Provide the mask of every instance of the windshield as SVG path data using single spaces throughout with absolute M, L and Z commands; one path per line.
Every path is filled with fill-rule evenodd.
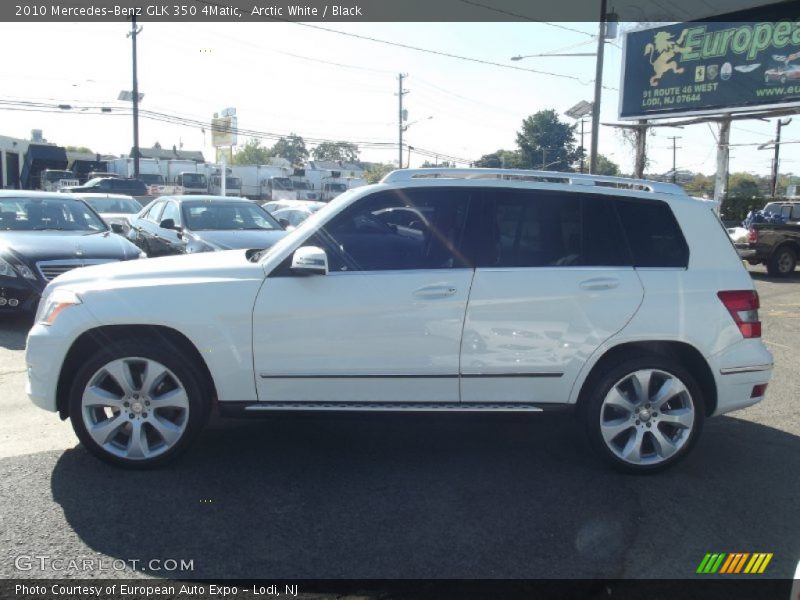
M 79 200 L 59 199 L 19 198 L 1 198 L 0 203 L 0 230 L 13 231 L 63 230 L 70 231 L 88 231 L 93 232 L 106 231 L 107 227 L 92 211 L 88 206 Z
M 206 187 L 206 179 L 205 175 L 196 173 L 183 173 L 182 176 L 183 185 L 186 187 Z
M 53 182 L 63 179 L 73 179 L 74 175 L 69 171 L 47 171 L 44 173 L 46 181 Z
M 85 186 L 95 186 L 105 179 L 107 179 L 107 177 L 98 177 L 88 180 L 85 184 Z
M 140 174 L 139 179 L 146 184 L 163 184 L 164 182 L 163 176 L 159 174 Z
M 271 179 L 273 187 L 277 189 L 286 190 L 292 190 L 293 188 L 292 183 L 290 179 L 285 177 L 273 177 Z
M 141 204 L 132 199 L 124 198 L 83 198 L 95 211 L 102 213 L 111 213 L 134 214 L 138 213 L 142 208 Z
M 293 181 L 293 188 L 296 190 L 307 190 L 311 189 L 308 183 L 304 181 L 295 181 L 297 180 Z
M 330 191 L 339 192 L 343 192 L 347 190 L 347 188 L 345 184 L 339 183 L 334 183 L 330 184 L 326 184 L 326 189 Z
M 193 231 L 212 230 L 278 230 L 282 229 L 281 225 L 264 209 L 257 205 L 249 202 L 223 202 L 213 203 L 196 201 L 198 202 L 184 202 L 182 206 L 183 221 L 188 229 Z

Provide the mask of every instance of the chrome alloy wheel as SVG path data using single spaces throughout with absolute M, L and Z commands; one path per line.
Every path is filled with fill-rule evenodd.
M 628 374 L 614 384 L 604 398 L 600 412 L 600 432 L 607 447 L 620 459 L 633 465 L 656 465 L 669 459 L 684 447 L 690 439 L 695 422 L 695 407 L 686 385 L 674 375 L 658 369 L 641 369 Z
M 182 383 L 166 366 L 152 359 L 133 357 L 111 360 L 93 374 L 83 392 L 81 402 L 83 422 L 88 433 L 97 444 L 109 453 L 122 458 L 133 460 L 149 459 L 164 453 L 181 439 L 187 427 L 189 412 L 189 398 Z

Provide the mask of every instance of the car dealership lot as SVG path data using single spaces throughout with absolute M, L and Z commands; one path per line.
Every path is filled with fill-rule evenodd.
M 130 473 L 105 466 L 78 446 L 69 424 L 32 406 L 24 395 L 24 321 L 6 320 L 0 323 L 0 474 L 2 577 L 42 577 L 40 569 L 19 570 L 18 556 L 45 555 L 66 560 L 107 558 L 103 571 L 49 570 L 43 575 L 219 577 L 389 578 L 690 577 L 706 552 L 773 552 L 767 576 L 791 577 L 800 558 L 800 516 L 795 509 L 800 488 L 800 417 L 797 410 L 800 393 L 800 273 L 785 280 L 768 279 L 762 267 L 751 269 L 761 296 L 764 337 L 775 356 L 776 369 L 765 403 L 709 422 L 696 450 L 681 464 L 666 473 L 643 477 L 620 475 L 590 455 L 582 432 L 567 415 L 280 415 L 258 421 L 216 421 L 185 456 L 162 470 Z M 154 559 L 193 560 L 193 571 L 170 573 L 142 563 Z M 120 571 L 110 566 L 115 558 L 130 562 Z

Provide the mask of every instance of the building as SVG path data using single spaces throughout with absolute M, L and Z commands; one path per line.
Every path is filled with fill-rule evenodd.
M 28 140 L 6 136 L 0 136 L 0 189 L 20 189 L 20 177 L 25 155 L 31 142 L 32 141 Z

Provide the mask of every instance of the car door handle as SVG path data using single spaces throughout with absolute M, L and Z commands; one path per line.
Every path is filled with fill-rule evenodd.
M 582 282 L 579 284 L 582 289 L 595 291 L 600 290 L 607 290 L 617 288 L 620 284 L 620 280 L 613 278 L 593 278 Z
M 420 298 L 441 298 L 454 295 L 457 291 L 457 290 L 454 286 L 437 284 L 435 285 L 424 286 L 414 291 L 413 295 Z

